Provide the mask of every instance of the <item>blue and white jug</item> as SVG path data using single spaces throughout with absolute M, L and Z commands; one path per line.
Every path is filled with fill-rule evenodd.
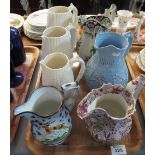
M 87 63 L 85 72 L 84 74 L 89 90 L 100 87 L 105 83 L 109 83 L 116 84 L 126 85 L 128 81 L 128 71 L 127 66 L 125 60 L 125 56 L 127 55 L 130 48 L 132 44 L 133 36 L 132 32 L 127 32 L 123 35 L 120 35 L 116 33 L 112 32 L 100 32 L 96 37 L 94 46 L 96 50 L 96 52 Z

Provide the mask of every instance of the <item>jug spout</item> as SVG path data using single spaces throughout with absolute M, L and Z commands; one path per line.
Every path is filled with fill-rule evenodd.
M 72 110 L 75 104 L 77 98 L 80 94 L 80 89 L 79 85 L 75 82 L 70 82 L 72 83 L 68 83 L 63 85 L 62 86 L 61 88 L 64 94 L 64 102 L 65 106 L 69 109 L 70 112 Z
M 131 32 L 126 32 L 122 35 L 127 39 L 128 43 L 129 43 L 127 48 L 124 54 L 125 57 L 127 55 L 132 44 L 133 38 L 133 33 Z
M 131 81 L 127 84 L 126 88 L 132 95 L 133 93 L 133 97 L 137 100 L 139 96 L 142 89 L 144 88 L 145 84 L 145 77 L 142 73 L 141 75 L 136 78 L 136 79 Z
M 43 59 L 39 62 L 42 67 L 46 67 L 46 65 L 44 59 Z
M 25 116 L 28 115 L 26 114 L 32 111 L 32 107 L 29 105 L 31 104 L 25 103 L 22 104 L 16 107 L 15 108 L 13 112 L 13 113 L 15 116 L 19 115 L 22 116 L 20 115 Z

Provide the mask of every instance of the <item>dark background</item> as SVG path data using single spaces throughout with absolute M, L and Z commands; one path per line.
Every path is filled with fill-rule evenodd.
M 71 2 L 72 3 L 77 7 L 79 13 L 78 13 L 79 15 L 84 14 L 91 14 L 104 13 L 105 8 L 109 8 L 112 3 L 116 4 L 117 6 L 117 10 L 126 9 L 126 10 L 130 10 L 134 12 L 138 12 L 139 11 L 138 7 L 142 4 L 141 11 L 142 10 L 145 11 L 145 2 L 144 0 L 52 0 L 51 1 L 53 5 L 54 6 L 61 6 L 59 5 L 65 6 L 69 6 Z M 11 13 L 15 13 L 23 15 L 27 14 L 26 13 L 23 9 L 22 5 L 20 4 L 20 0 L 11 0 L 10 3 L 10 11 Z M 28 0 L 29 4 L 29 13 L 36 11 L 44 8 L 39 8 L 40 3 L 39 5 L 40 0 Z M 48 0 L 45 0 L 45 7 L 48 8 Z M 144 1 L 143 5 L 142 3 Z

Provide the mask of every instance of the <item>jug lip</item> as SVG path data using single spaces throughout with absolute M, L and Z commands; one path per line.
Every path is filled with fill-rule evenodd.
M 126 46 L 122 48 L 117 47 L 111 44 L 106 46 L 104 46 L 104 48 L 109 47 L 113 47 L 117 49 L 123 50 L 127 48 L 129 46 L 129 42 L 127 41 L 126 37 L 120 34 L 113 32 L 105 32 L 107 31 L 98 33 L 95 39 L 95 42 L 94 47 L 97 48 L 103 48 L 101 47 L 96 46 L 97 38 L 97 36 L 104 34 L 105 35 L 112 35 L 110 34 L 117 36 L 117 37 L 121 37 L 125 40 L 126 44 Z
M 81 113 L 80 114 L 81 109 L 80 111 L 80 106 L 83 106 L 82 102 L 87 103 L 89 97 L 93 95 L 93 96 L 96 98 L 90 98 L 92 99 L 88 101 L 91 102 L 91 103 L 95 101 L 97 98 L 97 97 L 102 97 L 100 96 L 99 95 L 100 94 L 98 93 L 102 91 L 104 87 L 108 86 L 111 87 L 109 86 L 114 87 L 114 86 L 116 87 L 120 87 L 122 89 L 122 93 L 123 91 L 127 91 L 131 96 L 131 100 L 132 98 L 133 103 L 136 103 L 136 101 L 132 93 L 129 93 L 131 92 L 127 90 L 126 87 L 122 86 L 124 85 L 119 84 L 115 84 L 107 83 L 108 84 L 103 84 L 101 87 L 93 89 L 80 101 L 77 107 L 77 113 L 79 118 L 83 119 L 89 115 L 88 112 L 88 111 Z M 130 110 L 130 106 L 132 106 L 128 103 L 132 102 L 130 100 L 127 102 L 126 100 L 126 102 L 128 105 L 128 111 Z M 128 112 L 127 115 L 122 119 L 124 119 L 132 115 L 132 113 L 129 114 Z M 112 92 L 107 92 L 109 93 L 105 93 L 105 94 L 109 94 Z M 96 96 L 93 94 L 95 94 L 95 91 L 96 93 L 96 95 L 98 95 L 98 96 Z M 88 109 L 89 104 L 85 105 L 87 106 Z M 97 109 L 102 109 L 100 108 L 94 108 Z M 120 119 L 119 117 L 118 121 Z M 116 92 L 115 94 L 117 94 Z M 104 95 L 103 93 L 102 95 Z M 96 91 L 98 91 L 98 92 L 97 92 Z
M 24 104 L 29 101 L 31 97 L 35 92 L 36 91 L 43 88 L 47 87 L 50 88 L 54 88 L 61 94 L 62 98 L 61 99 L 61 103 L 59 107 L 56 111 L 57 112 L 55 112 L 52 114 L 48 116 L 42 116 L 34 112 L 30 111 L 26 111 L 22 112 L 22 114 L 26 113 L 30 113 L 42 118 L 48 118 L 54 115 L 58 112 L 60 112 L 58 111 L 62 108 L 63 104 L 63 101 L 64 97 L 63 96 L 63 92 L 55 87 L 56 86 L 48 85 L 46 86 L 42 86 L 33 90 L 30 95 L 26 101 L 25 103 L 24 101 L 24 103 L 17 106 L 15 108 L 20 106 Z M 21 114 L 17 114 L 16 116 L 20 115 Z M 13 112 L 14 114 L 14 109 Z
M 66 54 L 65 54 L 62 52 L 56 52 L 49 54 L 44 58 L 44 61 L 47 61 L 46 62 L 47 65 L 47 62 L 50 60 L 46 60 L 48 61 L 45 60 L 50 56 L 59 54 L 60 55 L 66 56 L 65 57 L 67 61 L 65 65 L 63 67 L 59 68 L 50 68 L 50 67 L 46 65 L 46 66 L 47 68 L 54 71 L 66 69 L 64 68 L 68 67 L 69 63 L 69 59 Z M 54 86 L 53 85 L 53 87 L 54 87 Z M 56 87 L 56 89 L 57 89 L 57 88 Z
M 66 28 L 62 26 L 51 26 L 45 29 L 42 35 L 43 38 L 61 38 L 67 35 L 66 35 L 68 30 Z M 65 32 L 63 35 L 60 36 L 57 36 L 57 37 L 47 36 L 47 34 L 50 33 L 48 31 L 54 30 L 54 29 L 61 29 L 61 30 L 64 30 Z M 48 32 L 48 33 L 47 32 Z M 50 32 L 51 33 L 51 32 Z

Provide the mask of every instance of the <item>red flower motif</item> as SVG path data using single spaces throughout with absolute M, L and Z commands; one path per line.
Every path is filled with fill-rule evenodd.
M 133 80 L 132 83 L 133 85 L 137 85 L 138 83 L 138 81 L 137 80 Z
M 87 112 L 87 104 L 81 104 L 79 107 L 82 112 L 85 113 Z

